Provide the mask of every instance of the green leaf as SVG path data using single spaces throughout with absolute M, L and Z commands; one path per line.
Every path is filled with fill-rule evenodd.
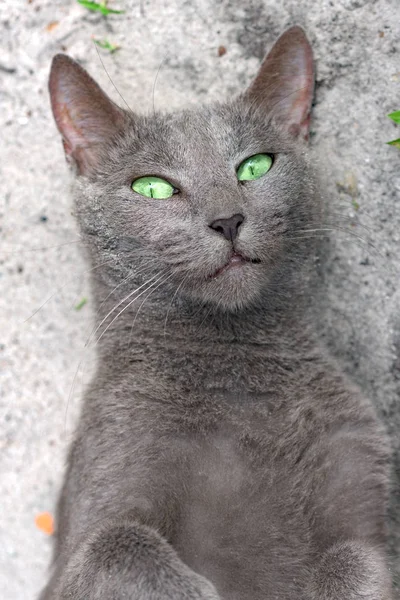
M 87 302 L 88 301 L 86 297 L 83 297 L 74 307 L 75 310 L 78 311 L 82 309 L 83 307 Z
M 89 0 L 77 0 L 77 2 L 90 11 L 99 12 L 106 16 L 110 14 L 121 14 L 126 11 L 120 10 L 116 10 L 107 8 L 106 3 L 104 2 L 100 4 L 96 2 Z
M 118 45 L 110 43 L 108 40 L 103 40 L 93 39 L 94 43 L 101 48 L 107 50 L 111 53 L 114 53 L 121 47 Z
M 390 145 L 400 148 L 400 137 L 399 139 L 388 142 L 386 143 L 389 145 Z
M 389 114 L 387 116 L 395 122 L 395 123 L 400 124 L 400 110 L 398 111 L 396 111 Z

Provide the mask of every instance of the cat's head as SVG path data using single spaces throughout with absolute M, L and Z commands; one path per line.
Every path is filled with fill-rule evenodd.
M 184 296 L 235 310 L 253 303 L 268 292 L 279 295 L 285 281 L 299 269 L 308 251 L 302 231 L 312 225 L 318 210 L 313 180 L 310 175 L 306 150 L 314 82 L 312 51 L 301 28 L 293 27 L 281 36 L 265 59 L 255 80 L 246 92 L 230 102 L 172 114 L 159 114 L 143 117 L 117 107 L 78 64 L 62 54 L 54 58 L 50 78 L 50 89 L 53 112 L 63 140 L 66 156 L 75 166 L 78 176 L 77 211 L 82 229 L 98 252 L 113 256 L 120 276 L 134 272 Z

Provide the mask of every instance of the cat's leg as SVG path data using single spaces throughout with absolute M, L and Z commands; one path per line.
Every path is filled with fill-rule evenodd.
M 309 580 L 307 597 L 311 600 L 391 600 L 392 596 L 390 575 L 385 554 L 386 531 L 385 526 L 385 515 L 388 487 L 388 454 L 384 438 L 375 427 L 347 426 L 321 446 L 315 448 L 312 459 L 313 465 L 313 504 L 309 514 L 312 524 L 314 547 L 314 558 Z
M 210 582 L 196 573 L 181 561 L 174 549 L 153 529 L 131 520 L 119 520 L 109 522 L 88 536 L 73 553 L 65 564 L 59 566 L 49 584 L 39 600 L 218 600 L 218 594 Z
M 372 546 L 359 541 L 349 541 L 337 543 L 324 552 L 309 582 L 309 594 L 310 600 L 388 600 L 392 599 L 390 576 L 384 560 L 383 553 Z
M 174 436 L 150 435 L 142 423 L 148 420 L 137 409 L 129 414 L 128 425 L 123 429 L 120 425 L 123 419 L 114 417 L 117 427 L 107 411 L 111 401 L 109 396 L 106 402 L 102 401 L 96 410 L 85 408 L 76 439 L 70 450 L 67 472 L 57 508 L 54 565 L 54 574 L 39 600 L 218 600 L 218 596 L 212 584 L 189 568 L 179 557 L 171 544 L 179 517 L 183 477 L 182 471 L 187 456 L 186 445 L 179 444 Z

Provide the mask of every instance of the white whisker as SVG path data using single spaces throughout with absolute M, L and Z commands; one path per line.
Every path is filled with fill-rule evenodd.
M 97 313 L 98 314 L 100 310 L 105 303 L 115 292 L 118 288 L 119 288 L 131 278 L 137 276 L 147 269 L 147 265 L 146 267 L 137 271 L 130 271 L 130 272 L 118 285 L 114 287 L 112 291 L 108 293 L 108 294 L 104 299 L 99 306 Z
M 127 300 L 134 294 L 145 286 L 157 277 L 158 273 L 151 278 L 143 284 L 131 292 L 124 298 L 113 307 L 102 320 L 97 327 L 93 328 L 93 330 L 90 334 L 88 339 L 85 344 L 85 348 L 90 344 L 91 340 L 103 324 L 107 319 L 121 304 Z
M 83 243 L 82 239 L 78 239 L 58 244 L 45 247 L 31 248 L 30 248 L 17 251 L 10 251 L 12 252 L 5 251 L 6 256 L 7 255 L 20 254 L 29 252 L 42 251 L 53 249 L 56 249 L 67 245 L 71 245 L 75 243 Z
M 25 323 L 31 319 L 34 316 L 53 298 L 62 290 L 68 285 L 69 285 L 78 278 L 82 275 L 77 275 L 79 276 L 74 277 L 58 288 L 56 290 L 53 294 L 49 297 L 36 309 L 34 311 L 24 322 Z M 83 272 L 83 274 L 87 274 L 107 264 L 111 263 L 114 259 L 110 259 L 94 267 Z
M 157 289 L 169 279 L 173 276 L 172 272 L 171 274 L 160 282 L 157 286 L 152 289 L 151 290 L 149 294 L 144 299 L 140 305 L 137 311 L 132 323 L 130 332 L 129 343 L 130 346 L 132 334 L 135 323 L 139 313 L 142 307 L 155 290 Z
M 162 279 L 163 275 L 157 279 L 137 296 L 130 301 L 112 320 L 103 331 L 100 335 L 95 341 L 95 346 L 112 325 L 120 316 L 123 312 L 129 308 L 134 301 L 135 301 L 145 293 L 159 281 Z M 130 297 L 134 293 L 150 282 L 146 282 L 146 284 L 144 284 L 128 296 Z M 115 310 L 114 308 L 109 314 Z M 103 323 L 105 319 L 101 322 Z M 96 331 L 99 329 L 97 327 Z M 154 279 L 155 275 L 154 277 L 151 279 Z
M 168 317 L 173 304 L 173 302 L 178 293 L 179 289 L 183 286 L 187 279 L 188 279 L 189 275 L 187 275 L 181 282 L 177 287 L 173 295 L 167 311 L 164 323 L 164 339 L 166 336 L 166 329 Z

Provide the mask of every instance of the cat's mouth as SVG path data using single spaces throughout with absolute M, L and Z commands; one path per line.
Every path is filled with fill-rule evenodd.
M 261 260 L 259 259 L 253 259 L 246 257 L 239 253 L 233 252 L 230 258 L 226 264 L 221 267 L 216 271 L 209 276 L 208 279 L 215 279 L 223 273 L 233 268 L 237 268 L 249 263 L 260 264 Z

